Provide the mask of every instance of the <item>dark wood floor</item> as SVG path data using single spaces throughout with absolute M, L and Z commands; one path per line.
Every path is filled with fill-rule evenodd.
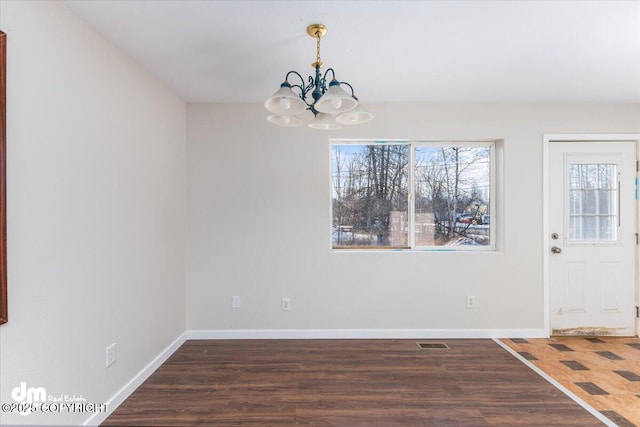
M 420 340 L 239 340 L 225 341 L 188 341 L 105 421 L 104 426 L 267 426 L 290 425 L 375 426 L 594 426 L 603 424 L 491 340 L 442 340 L 451 348 L 444 350 L 420 350 L 416 343 Z

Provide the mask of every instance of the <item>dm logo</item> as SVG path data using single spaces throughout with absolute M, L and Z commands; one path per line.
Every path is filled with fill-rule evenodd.
M 19 413 L 24 416 L 28 415 L 32 412 L 32 408 L 31 404 L 36 403 L 41 403 L 46 402 L 47 396 L 46 390 L 42 387 L 31 387 L 27 388 L 26 382 L 21 382 L 19 386 L 14 388 L 11 393 L 13 400 L 19 403 L 27 403 L 28 405 Z

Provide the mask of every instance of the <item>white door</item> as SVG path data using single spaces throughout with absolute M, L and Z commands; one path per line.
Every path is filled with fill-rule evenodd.
M 635 286 L 636 214 L 636 155 L 634 142 L 551 142 L 549 146 L 549 244 L 548 248 L 550 319 L 551 335 L 607 335 L 632 336 L 636 334 Z

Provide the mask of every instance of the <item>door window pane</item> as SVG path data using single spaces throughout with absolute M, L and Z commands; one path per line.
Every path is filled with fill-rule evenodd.
M 615 221 L 616 217 L 612 216 L 606 217 L 602 216 L 604 217 L 600 217 L 600 220 L 599 224 L 600 228 L 599 232 L 602 240 L 615 240 Z
M 581 221 L 582 219 L 582 239 L 587 240 L 593 240 L 597 239 L 597 218 L 594 216 L 582 216 Z
M 605 215 L 610 214 L 615 214 L 615 209 L 614 205 L 615 199 L 615 195 L 612 190 L 600 190 L 599 195 L 599 206 L 598 213 Z
M 582 190 L 581 213 L 584 214 L 596 214 L 596 208 L 597 190 L 590 190 L 586 189 Z
M 568 169 L 569 181 L 568 197 L 569 213 L 569 239 L 575 241 L 611 241 L 617 239 L 617 199 L 618 195 L 617 186 L 617 170 L 615 164 L 570 164 Z

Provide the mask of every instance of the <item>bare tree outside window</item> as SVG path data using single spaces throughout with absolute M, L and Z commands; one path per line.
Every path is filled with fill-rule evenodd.
M 334 145 L 333 150 L 333 247 L 408 247 L 408 196 L 409 190 L 408 173 L 409 145 L 378 144 L 374 145 Z
M 415 209 L 416 217 L 415 238 L 416 246 L 488 245 L 490 241 L 490 187 L 491 179 L 490 148 L 486 146 L 481 147 L 461 146 L 415 147 Z
M 332 145 L 332 243 L 334 248 L 421 248 L 449 246 L 461 249 L 488 247 L 492 244 L 491 228 L 492 166 L 492 143 L 470 143 L 457 145 L 437 143 L 376 143 L 365 144 L 356 143 Z

